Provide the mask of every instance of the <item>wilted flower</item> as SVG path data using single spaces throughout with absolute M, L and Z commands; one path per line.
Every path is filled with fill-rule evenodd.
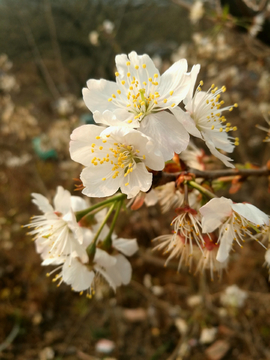
M 180 258 L 179 262 L 178 269 L 179 270 L 183 261 L 191 267 L 193 252 L 198 250 L 198 247 L 202 252 L 202 246 L 204 246 L 204 239 L 202 234 L 201 223 L 201 215 L 197 211 L 193 209 L 188 206 L 176 209 L 177 215 L 171 224 L 174 228 L 173 234 L 159 236 L 153 240 L 162 242 L 154 248 L 162 251 L 163 249 L 165 253 L 170 253 L 165 265 L 173 258 Z
M 174 258 L 179 259 L 178 268 L 178 272 L 181 267 L 183 262 L 191 269 L 192 262 L 193 248 L 188 241 L 186 243 L 186 239 L 181 236 L 177 234 L 169 234 L 167 235 L 162 235 L 158 237 L 153 240 L 155 242 L 159 242 L 159 244 L 155 246 L 153 250 L 164 250 L 164 254 L 169 254 L 164 266 L 166 266 L 170 260 Z

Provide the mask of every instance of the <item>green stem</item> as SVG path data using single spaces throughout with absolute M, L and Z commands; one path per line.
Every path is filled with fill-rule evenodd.
M 194 181 L 188 181 L 188 184 L 192 187 L 198 190 L 202 193 L 208 197 L 212 199 L 212 198 L 216 198 L 216 195 L 214 194 L 210 191 L 205 188 Z
M 117 203 L 118 202 L 114 202 L 111 206 L 107 213 L 96 234 L 92 242 L 88 247 L 87 249 L 87 253 L 91 256 L 91 255 L 94 256 L 96 247 L 96 243 L 98 239 L 100 234 L 108 220 L 115 207 Z
M 96 209 L 102 207 L 106 206 L 112 203 L 112 202 L 116 202 L 124 200 L 126 197 L 126 195 L 121 193 L 116 195 L 115 196 L 100 202 L 86 209 L 76 212 L 75 214 L 77 222 L 78 222 L 86 215 Z
M 122 208 L 123 200 L 120 200 L 117 205 L 116 211 L 110 227 L 110 230 L 108 234 L 105 239 L 104 238 L 103 244 L 105 248 L 110 248 L 111 246 L 111 237 L 117 220 L 121 209 Z

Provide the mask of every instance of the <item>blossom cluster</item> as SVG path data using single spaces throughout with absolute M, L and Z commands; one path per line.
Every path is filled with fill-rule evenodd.
M 233 168 L 232 159 L 223 152 L 231 153 L 240 140 L 228 134 L 238 129 L 225 120 L 224 112 L 233 110 L 237 105 L 224 106 L 221 96 L 226 90 L 225 86 L 219 88 L 212 84 L 208 91 L 202 91 L 203 81 L 196 87 L 200 66 L 195 64 L 189 72 L 186 59 L 180 59 L 161 75 L 148 55 L 138 55 L 134 51 L 127 55 L 116 55 L 116 82 L 90 79 L 83 91 L 83 100 L 93 115 L 96 125 L 84 125 L 77 128 L 71 133 L 70 158 L 84 166 L 80 176 L 83 194 L 92 198 L 111 197 L 91 206 L 82 198 L 71 196 L 68 191 L 58 186 L 53 208 L 46 198 L 39 194 L 33 194 L 34 202 L 44 214 L 33 217 L 29 226 L 35 228 L 29 233 L 35 236 L 36 249 L 41 256 L 43 265 L 58 265 L 51 273 L 58 272 L 53 280 L 67 283 L 76 291 L 87 291 L 88 297 L 93 293 L 96 281 L 100 277 L 104 278 L 114 290 L 120 285 L 129 283 L 131 276 L 131 266 L 126 257 L 134 254 L 138 248 L 136 240 L 118 239 L 113 230 L 125 198 L 130 199 L 131 209 L 135 210 L 144 203 L 148 206 L 160 202 L 162 213 L 174 208 L 176 215 L 171 222 L 173 233 L 155 238 L 156 248 L 169 254 L 166 263 L 177 257 L 179 270 L 183 262 L 191 267 L 193 259 L 197 260 L 197 271 L 209 268 L 212 278 L 214 269 L 220 273 L 227 265 L 229 254 L 235 243 L 241 246 L 245 239 L 253 239 L 260 242 L 265 248 L 269 242 L 269 217 L 255 206 L 245 203 L 234 204 L 230 199 L 216 197 L 214 193 L 205 189 L 202 179 L 195 179 L 190 169 L 205 170 L 206 156 L 203 150 L 198 149 L 191 140 L 191 136 L 202 140 L 211 153 L 228 167 Z M 155 174 L 160 172 L 174 177 L 174 181 L 167 180 L 163 185 L 152 182 Z M 266 264 L 270 265 L 269 249 L 266 253 Z M 114 219 L 107 225 L 114 211 Z M 211 199 L 208 203 L 202 195 Z
M 49 276 L 55 273 L 53 281 L 58 281 L 58 285 L 64 282 L 72 287 L 72 290 L 79 292 L 86 291 L 87 296 L 90 298 L 95 291 L 95 285 L 99 278 L 103 277 L 115 291 L 117 286 L 130 283 L 132 269 L 130 264 L 126 257 L 134 254 L 138 249 L 136 239 L 129 240 L 122 238 L 118 238 L 115 234 L 111 234 L 109 248 L 110 254 L 99 246 L 109 233 L 108 227 L 103 227 L 101 233 L 97 233 L 106 214 L 104 211 L 100 211 L 85 224 L 83 221 L 77 222 L 75 212 L 81 211 L 86 209 L 90 206 L 85 200 L 77 196 L 73 196 L 66 190 L 59 186 L 54 197 L 54 206 L 52 206 L 46 198 L 40 194 L 32 193 L 33 201 L 44 215 L 33 216 L 31 223 L 26 225 L 30 228 L 35 228 L 28 233 L 34 236 L 36 250 L 40 255 L 43 261 L 41 265 L 58 265 L 55 269 L 48 274 Z M 97 247 L 90 253 L 85 250 L 95 242 L 97 243 Z

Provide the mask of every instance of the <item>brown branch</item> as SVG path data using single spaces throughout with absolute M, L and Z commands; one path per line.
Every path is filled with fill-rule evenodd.
M 270 176 L 270 169 L 269 169 L 265 166 L 257 169 L 236 169 L 238 168 L 232 169 L 210 170 L 201 171 L 201 170 L 189 168 L 188 173 L 193 173 L 196 177 L 206 179 L 212 180 L 215 179 L 222 177 L 233 176 L 240 176 L 245 178 L 251 176 Z M 183 172 L 179 172 L 175 173 L 162 173 L 162 177 L 165 179 L 170 180 L 172 181 L 177 179 Z

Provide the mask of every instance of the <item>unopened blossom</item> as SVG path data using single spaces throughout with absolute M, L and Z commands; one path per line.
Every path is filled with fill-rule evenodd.
M 56 264 L 60 264 L 64 262 L 69 255 L 79 257 L 82 262 L 86 262 L 88 258 L 83 245 L 84 239 L 84 235 L 91 237 L 90 230 L 85 234 L 77 222 L 74 212 L 87 208 L 88 206 L 84 199 L 76 196 L 71 196 L 70 191 L 65 190 L 60 186 L 58 186 L 53 202 L 54 206 L 50 204 L 46 197 L 40 194 L 33 193 L 33 202 L 43 213 L 43 215 L 32 216 L 31 223 L 26 225 L 30 228 L 35 228 L 28 233 L 34 236 L 37 251 L 41 256 L 43 260 L 43 265 Z
M 94 113 L 95 121 L 98 121 L 95 116 L 95 111 L 102 114 L 106 111 L 112 112 L 118 121 L 130 126 L 138 129 L 145 134 L 153 138 L 163 155 L 166 162 L 173 157 L 174 152 L 179 153 L 187 147 L 189 140 L 189 135 L 182 125 L 178 122 L 174 116 L 165 110 L 172 111 L 186 96 L 190 87 L 190 77 L 187 73 L 187 61 L 182 59 L 173 64 L 162 76 L 149 56 L 145 54 L 140 56 L 134 50 L 128 56 L 124 54 L 116 56 L 116 82 L 107 81 L 103 79 L 99 80 L 90 79 L 87 83 L 87 88 L 83 88 L 83 98 L 87 107 Z
M 70 150 L 71 158 L 85 166 L 81 174 L 81 179 L 84 186 L 83 193 L 88 196 L 97 197 L 103 197 L 113 195 L 119 189 L 130 198 L 135 197 L 140 191 L 147 192 L 152 185 L 152 174 L 147 169 L 162 170 L 164 166 L 164 161 L 162 155 L 154 151 L 154 144 L 149 137 L 136 130 L 125 127 L 104 127 L 92 125 L 83 125 L 73 131 L 71 135 Z
M 225 85 L 219 89 L 213 84 L 207 92 L 200 90 L 203 84 L 202 80 L 193 95 L 193 91 L 196 81 L 201 66 L 197 65 L 192 68 L 191 75 L 192 84 L 188 94 L 184 101 L 186 113 L 178 107 L 174 108 L 173 112 L 188 132 L 194 136 L 204 140 L 211 153 L 222 161 L 227 167 L 235 167 L 229 162 L 233 160 L 218 151 L 222 150 L 229 153 L 233 151 L 235 145 L 238 145 L 238 138 L 234 138 L 228 135 L 228 131 L 233 131 L 237 129 L 236 127 L 232 127 L 230 123 L 226 122 L 226 118 L 222 113 L 227 110 L 231 111 L 237 104 L 230 106 L 222 107 L 224 100 L 220 101 L 221 93 L 226 91 Z
M 224 262 L 228 257 L 234 241 L 237 242 L 242 248 L 242 242 L 248 237 L 257 240 L 250 230 L 250 227 L 254 227 L 259 230 L 261 227 L 269 224 L 269 219 L 267 215 L 256 207 L 247 203 L 240 203 L 234 204 L 231 199 L 223 198 L 215 198 L 210 200 L 207 204 L 200 208 L 200 212 L 202 216 L 202 229 L 204 233 L 210 233 L 219 228 L 219 236 L 217 242 L 220 245 L 217 253 L 217 261 Z

